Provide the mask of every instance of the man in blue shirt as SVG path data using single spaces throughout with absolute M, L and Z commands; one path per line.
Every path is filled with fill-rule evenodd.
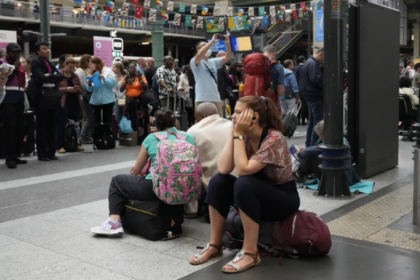
M 268 45 L 264 47 L 263 52 L 264 56 L 265 56 L 271 60 L 272 64 L 270 67 L 270 72 L 271 78 L 272 88 L 275 92 L 279 98 L 283 95 L 285 90 L 284 81 L 284 70 L 283 66 L 279 63 L 272 63 L 276 61 L 277 50 L 274 46 L 270 45 Z
M 215 104 L 218 109 L 219 115 L 222 116 L 222 108 L 225 104 L 225 100 L 221 100 L 218 89 L 217 70 L 229 61 L 231 60 L 232 54 L 229 37 L 224 35 L 227 49 L 226 55 L 223 57 L 210 59 L 211 53 L 210 47 L 218 41 L 216 33 L 210 42 L 202 41 L 197 43 L 196 47 L 197 55 L 191 59 L 190 65 L 196 82 L 195 87 L 195 108 L 197 109 L 198 105 L 204 102 L 210 102 Z
M 147 62 L 145 58 L 140 57 L 139 59 L 138 57 L 137 63 L 138 67 L 137 65 L 137 71 L 141 73 L 144 77 L 145 75 L 145 71 L 147 67 Z

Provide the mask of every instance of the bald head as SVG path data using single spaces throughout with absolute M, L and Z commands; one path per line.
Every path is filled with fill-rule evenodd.
M 143 69 L 146 68 L 147 64 L 146 59 L 145 59 L 141 57 L 139 59 L 138 57 L 137 63 L 139 67 Z
M 147 64 L 149 68 L 154 68 L 155 66 L 155 62 L 154 58 L 148 58 L 147 60 Z
M 203 119 L 209 116 L 217 114 L 218 116 L 218 110 L 215 104 L 214 104 L 210 102 L 203 102 L 198 106 L 195 114 L 196 122 L 197 123 L 201 121 Z
M 216 56 L 217 58 L 224 57 L 226 54 L 226 52 L 224 51 L 219 51 Z

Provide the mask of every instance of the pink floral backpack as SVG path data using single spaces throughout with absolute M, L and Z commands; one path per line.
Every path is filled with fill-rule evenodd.
M 160 132 L 152 134 L 160 141 L 157 145 L 157 152 L 156 157 L 151 169 L 153 185 L 153 190 L 160 200 L 168 204 L 174 205 L 179 204 L 184 204 L 195 201 L 201 196 L 201 183 L 202 167 L 200 161 L 198 149 L 186 141 L 187 136 L 185 132 L 177 133 L 168 131 L 164 137 Z M 168 139 L 169 134 L 176 136 L 177 140 Z

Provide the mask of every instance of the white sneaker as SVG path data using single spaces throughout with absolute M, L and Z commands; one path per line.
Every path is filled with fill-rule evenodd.
M 98 227 L 91 228 L 91 232 L 95 234 L 104 235 L 121 235 L 121 237 L 124 233 L 121 221 L 119 221 L 116 223 L 113 222 L 109 219 L 102 224 L 102 225 Z

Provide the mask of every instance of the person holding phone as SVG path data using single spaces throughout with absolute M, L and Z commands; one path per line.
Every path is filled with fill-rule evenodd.
M 76 63 L 75 59 L 70 57 L 65 60 L 64 66 L 60 71 L 64 78 L 59 85 L 59 90 L 65 93 L 64 94 L 61 99 L 61 104 L 59 122 L 57 127 L 56 140 L 56 145 L 58 153 L 63 154 L 67 152 L 63 147 L 64 137 L 64 131 L 69 119 L 73 121 L 78 123 L 81 105 L 81 100 L 79 97 L 82 93 L 81 83 L 79 77 L 75 72 L 76 67 Z M 78 145 L 77 150 L 80 151 L 84 151 L 84 148 Z
M 210 102 L 215 104 L 218 109 L 219 115 L 222 116 L 222 106 L 226 106 L 226 100 L 221 100 L 218 88 L 217 70 L 232 59 L 232 51 L 229 37 L 225 35 L 215 34 L 210 42 L 201 41 L 196 44 L 196 48 L 197 54 L 191 59 L 190 64 L 196 82 L 195 87 L 195 109 L 197 109 L 198 105 L 204 102 Z M 210 58 L 211 54 L 211 46 L 218 42 L 220 37 L 218 36 L 223 36 L 227 51 L 225 56 L 218 58 Z

